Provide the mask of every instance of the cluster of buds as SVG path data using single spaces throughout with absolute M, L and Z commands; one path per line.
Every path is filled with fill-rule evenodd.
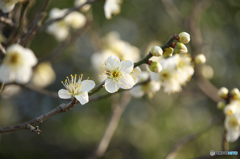
M 159 73 L 162 69 L 162 67 L 159 62 L 150 60 L 149 59 L 146 63 L 148 66 L 149 70 L 155 73 Z M 163 55 L 163 51 L 161 47 L 157 46 L 154 46 L 149 53 L 151 56 L 159 57 Z

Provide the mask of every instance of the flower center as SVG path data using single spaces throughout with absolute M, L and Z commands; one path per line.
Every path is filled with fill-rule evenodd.
M 113 73 L 112 71 L 112 76 L 115 78 L 119 77 L 119 72 L 118 71 L 114 71 Z
M 237 127 L 239 124 L 237 120 L 235 119 L 233 119 L 229 121 L 229 125 L 232 127 Z
M 67 75 L 66 79 L 67 78 L 64 83 L 62 80 L 62 83 L 68 91 L 69 93 L 70 94 L 74 96 L 78 95 L 82 93 L 81 86 L 82 88 L 82 83 L 81 85 L 83 75 L 79 76 L 78 82 L 77 80 L 77 76 L 75 73 L 75 76 L 71 75 L 71 79 L 69 79 Z
M 17 64 L 19 62 L 19 58 L 17 53 L 14 53 L 10 58 L 10 63 L 15 64 Z

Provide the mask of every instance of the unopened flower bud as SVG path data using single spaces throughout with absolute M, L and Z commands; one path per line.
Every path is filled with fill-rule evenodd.
M 172 56 L 174 49 L 171 47 L 167 47 L 169 48 L 165 48 L 163 51 L 163 54 L 165 58 Z
M 195 59 L 195 63 L 198 64 L 204 64 L 206 62 L 206 58 L 205 55 L 201 54 L 200 54 L 196 56 Z
M 152 55 L 157 57 L 162 56 L 163 52 L 162 48 L 158 46 L 154 46 L 153 48 L 152 46 L 151 53 Z
M 181 32 L 179 35 L 179 41 L 184 44 L 185 44 L 189 43 L 190 39 L 190 35 L 186 32 Z
M 235 88 L 233 89 L 232 89 L 230 93 L 233 99 L 240 99 L 240 94 L 239 89 Z
M 223 110 L 225 108 L 226 104 L 223 102 L 218 102 L 217 104 L 217 108 L 221 110 Z
M 149 65 L 148 66 L 151 71 L 155 73 L 159 73 L 162 69 L 162 67 L 159 62 L 153 61 L 149 61 L 148 63 Z
M 186 46 L 182 43 L 176 43 L 176 45 L 174 49 L 175 53 L 178 54 L 184 54 L 188 52 L 188 50 Z
M 223 87 L 218 90 L 218 94 L 221 98 L 226 99 L 228 95 L 228 89 L 224 87 Z

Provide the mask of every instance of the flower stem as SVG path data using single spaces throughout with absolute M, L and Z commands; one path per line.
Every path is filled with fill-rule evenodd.
M 152 56 L 153 55 L 149 53 L 148 55 L 143 58 L 143 59 L 138 62 L 134 63 L 134 68 L 138 66 L 147 62 Z M 173 35 L 173 36 L 169 38 L 167 42 L 163 45 L 160 47 L 163 49 L 170 47 L 170 45 L 175 39 L 176 35 Z

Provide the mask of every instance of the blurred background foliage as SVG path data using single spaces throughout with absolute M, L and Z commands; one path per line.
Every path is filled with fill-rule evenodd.
M 167 95 L 161 89 L 151 100 L 145 96 L 140 99 L 132 99 L 124 113 L 107 151 L 101 159 L 155 159 L 164 158 L 176 142 L 183 137 L 200 132 L 208 126 L 211 119 L 223 111 L 217 109 L 216 104 L 200 90 L 193 78 L 183 89 L 181 93 Z M 63 87 L 61 82 L 69 74 L 84 74 L 85 78 L 89 77 L 98 82 L 97 75 L 94 71 L 90 63 L 91 55 L 101 49 L 101 38 L 111 31 L 116 31 L 120 33 L 121 39 L 139 48 L 141 52 L 141 57 L 145 56 L 149 50 L 147 50 L 149 44 L 154 41 L 160 44 L 165 43 L 171 35 L 184 31 L 189 32 L 184 21 L 178 22 L 172 19 L 166 11 L 161 0 L 125 0 L 122 5 L 120 14 L 107 21 L 103 10 L 104 1 L 93 3 L 91 9 L 93 20 L 89 29 L 78 38 L 77 42 L 71 45 L 52 63 L 56 76 L 56 81 L 45 89 L 56 92 Z M 7 159 L 15 158 L 20 159 L 32 158 L 37 159 L 67 159 L 84 158 L 93 152 L 102 136 L 112 112 L 110 98 L 100 100 L 83 105 L 77 105 L 69 112 L 56 115 L 39 125 L 42 132 L 40 135 L 23 130 L 0 135 L 0 158 Z M 239 52 L 240 48 L 240 0 L 212 0 L 201 16 L 199 26 L 202 35 L 203 45 L 201 52 L 207 57 L 207 64 L 213 68 L 214 74 L 210 81 L 218 88 L 224 86 L 230 89 L 240 86 L 240 74 L 239 70 L 240 60 Z M 4 91 L 0 98 L 0 127 L 7 126 L 24 122 L 49 111 L 66 100 L 54 99 L 32 91 L 14 86 L 14 90 L 19 92 L 13 95 L 13 88 L 10 92 Z M 183 159 L 196 157 L 202 155 L 209 154 L 210 150 L 221 150 L 221 142 L 224 131 L 223 121 L 205 132 L 197 139 L 187 144 L 178 154 L 176 158 Z M 39 59 L 48 55 L 59 43 L 49 34 L 43 32 L 37 35 L 29 47 L 31 48 Z M 181 0 L 171 0 L 179 10 L 184 20 L 188 20 L 192 16 L 193 4 L 197 1 Z M 73 0 L 52 0 L 48 9 L 55 8 L 73 8 Z M 29 23 L 33 19 L 36 13 L 41 7 L 43 0 L 36 0 L 28 13 Z M 191 44 L 187 44 L 190 54 L 193 54 Z M 230 144 L 230 149 L 235 147 L 239 141 Z M 105 94 L 106 90 L 101 90 L 100 94 Z M 192 41 L 198 37 L 191 36 Z M 201 0 L 203 4 L 209 0 Z

